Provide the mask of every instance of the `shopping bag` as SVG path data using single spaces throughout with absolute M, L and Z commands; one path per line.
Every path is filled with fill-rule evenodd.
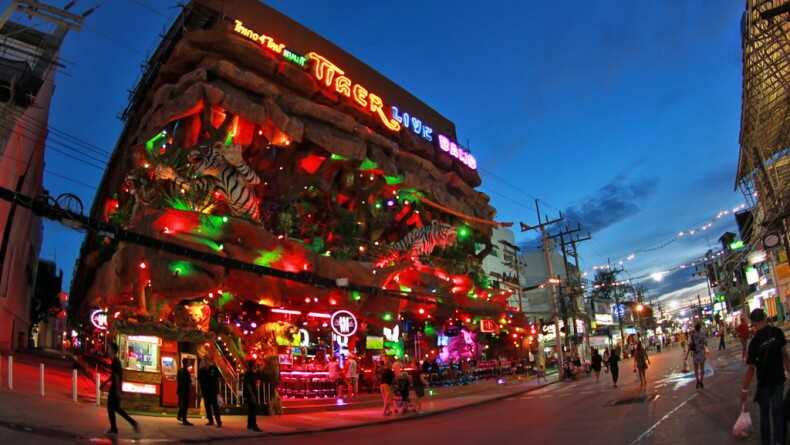
M 750 415 L 745 404 L 742 407 L 741 412 L 733 427 L 732 433 L 735 437 L 742 438 L 748 438 L 751 432 L 752 427 L 752 423 Z

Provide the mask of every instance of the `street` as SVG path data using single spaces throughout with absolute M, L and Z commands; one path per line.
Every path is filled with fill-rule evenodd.
M 695 391 L 692 374 L 681 374 L 681 354 L 678 346 L 652 356 L 648 371 L 649 389 L 641 394 L 630 360 L 622 361 L 620 387 L 613 389 L 609 373 L 602 373 L 599 383 L 592 377 L 582 377 L 577 381 L 559 383 L 506 399 L 435 415 L 378 425 L 344 429 L 316 434 L 265 435 L 265 442 L 273 444 L 374 443 L 379 445 L 430 442 L 464 444 L 479 444 L 492 442 L 504 444 L 523 443 L 525 432 L 532 442 L 550 444 L 579 443 L 615 445 L 650 444 L 744 443 L 733 438 L 730 432 L 738 411 L 737 389 L 745 367 L 740 362 L 740 350 L 731 348 L 722 352 L 712 351 L 706 371 L 706 389 Z M 42 431 L 28 432 L 21 428 L 10 429 L 0 427 L 0 440 L 6 443 L 38 443 L 52 432 Z M 107 438 L 99 434 L 92 438 L 61 435 L 57 438 L 60 443 L 110 443 Z M 191 439 L 171 437 L 137 439 L 140 442 L 200 442 L 200 426 L 196 426 Z M 236 438 L 219 443 L 259 443 L 261 438 Z M 267 417 L 259 417 L 259 425 L 267 432 Z M 122 435 L 119 443 L 129 442 L 133 436 Z M 752 414 L 755 424 L 760 421 L 753 405 Z M 758 443 L 757 434 L 753 434 L 749 443 Z M 337 416 L 346 416 L 352 413 L 337 412 Z

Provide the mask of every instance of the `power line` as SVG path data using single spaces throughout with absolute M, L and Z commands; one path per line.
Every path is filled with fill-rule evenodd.
M 96 186 L 93 186 L 84 182 L 74 179 L 46 168 L 43 170 L 47 173 L 80 186 L 96 191 L 97 190 Z M 3 153 L 0 157 L 6 158 L 13 161 L 21 163 L 22 165 L 26 164 L 26 161 L 17 158 Z

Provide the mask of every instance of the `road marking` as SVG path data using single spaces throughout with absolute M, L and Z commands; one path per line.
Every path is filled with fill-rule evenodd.
M 633 441 L 630 445 L 637 445 L 644 439 L 652 434 L 658 426 L 699 394 L 695 393 L 672 410 L 665 415 Z

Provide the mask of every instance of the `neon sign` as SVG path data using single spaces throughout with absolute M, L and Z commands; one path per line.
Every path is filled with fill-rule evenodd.
M 471 169 L 475 170 L 477 166 L 477 162 L 473 155 L 442 134 L 438 134 L 438 144 L 440 149 L 458 160 Z
M 97 329 L 102 330 L 107 330 L 108 326 L 108 322 L 107 317 L 108 314 L 106 310 L 101 309 L 97 309 L 90 313 L 90 321 L 93 326 Z
M 362 85 L 351 80 L 341 68 L 325 57 L 315 52 L 309 52 L 305 57 L 287 48 L 284 44 L 276 41 L 273 37 L 256 32 L 244 26 L 243 21 L 235 20 L 234 32 L 281 56 L 286 60 L 303 68 L 308 67 L 308 61 L 312 62 L 310 68 L 314 77 L 324 86 L 333 89 L 337 94 L 345 97 L 354 104 L 376 116 L 386 128 L 394 132 L 398 132 L 404 127 L 410 130 L 425 140 L 431 142 L 437 141 L 433 136 L 434 129 L 418 118 L 394 106 L 389 107 L 389 116 L 385 109 L 385 105 L 383 99 Z M 471 169 L 476 170 L 477 162 L 473 155 L 446 136 L 439 134 L 438 139 L 438 147 Z
M 369 110 L 370 112 L 379 117 L 380 121 L 390 130 L 396 132 L 400 131 L 401 127 L 400 123 L 385 114 L 383 100 L 377 95 L 371 92 L 366 88 L 358 83 L 354 83 L 351 79 L 345 76 L 345 72 L 326 58 L 314 52 L 308 52 L 307 57 L 313 61 L 312 67 L 314 76 L 327 87 L 333 87 L 337 93 L 353 100 L 358 105 Z
M 392 117 L 406 128 L 410 128 L 413 132 L 429 142 L 433 141 L 433 129 L 427 125 L 426 125 L 418 118 L 409 114 L 408 112 L 401 113 L 397 106 L 392 106 L 391 109 Z
M 354 315 L 350 312 L 346 310 L 340 310 L 332 313 L 330 323 L 334 333 L 341 337 L 351 337 L 357 330 L 357 321 Z

